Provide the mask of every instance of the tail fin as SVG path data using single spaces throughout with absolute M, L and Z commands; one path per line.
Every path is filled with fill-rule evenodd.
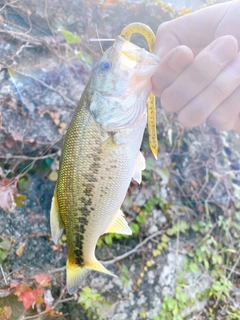
M 96 258 L 93 261 L 89 262 L 86 266 L 86 268 L 96 271 L 107 274 L 109 275 L 117 278 L 118 277 L 104 267 Z
M 70 263 L 68 259 L 67 262 L 67 289 L 70 295 L 76 292 L 85 280 L 89 273 L 93 270 L 107 274 L 114 277 L 118 277 L 104 267 L 97 259 L 95 259 L 84 267 L 80 267 L 75 264 Z
M 88 275 L 89 275 L 90 271 L 90 270 L 84 267 L 82 268 L 78 266 L 75 264 L 70 263 L 68 259 L 67 262 L 66 270 L 67 276 L 67 290 L 69 293 L 70 294 L 74 294 L 79 288 L 85 280 Z

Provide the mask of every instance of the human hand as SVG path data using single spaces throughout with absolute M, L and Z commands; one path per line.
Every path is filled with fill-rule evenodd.
M 200 125 L 206 120 L 214 127 L 221 130 L 240 130 L 240 55 L 238 52 L 238 41 L 240 44 L 240 1 L 233 1 L 225 3 L 211 6 L 181 17 L 163 24 L 159 27 L 154 51 L 162 58 L 156 73 L 152 78 L 154 94 L 161 97 L 161 103 L 166 110 L 170 112 L 177 112 L 179 121 L 184 126 L 189 128 Z

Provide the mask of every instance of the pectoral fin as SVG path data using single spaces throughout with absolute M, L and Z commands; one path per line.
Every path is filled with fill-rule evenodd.
M 123 212 L 119 209 L 115 215 L 113 219 L 105 232 L 106 233 L 114 233 L 130 235 L 132 234 L 132 231 L 128 225 L 126 220 L 125 220 Z
M 141 152 L 139 151 L 137 156 L 136 158 L 134 170 L 133 175 L 133 179 L 140 184 L 142 180 L 142 171 L 146 168 L 146 164 L 145 159 Z
M 56 188 L 54 191 L 54 195 L 52 199 L 51 209 L 50 214 L 50 221 L 51 231 L 53 242 L 57 245 L 62 234 L 64 227 L 61 220 L 59 213 L 59 209 L 56 191 Z

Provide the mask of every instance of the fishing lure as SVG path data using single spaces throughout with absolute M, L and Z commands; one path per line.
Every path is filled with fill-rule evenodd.
M 148 129 L 150 148 L 155 158 L 157 159 L 158 151 L 158 144 L 156 128 L 156 101 L 155 97 L 151 92 L 147 102 L 148 106 Z M 142 35 L 146 40 L 148 45 L 149 51 L 152 53 L 156 38 L 155 35 L 151 29 L 147 25 L 140 23 L 131 23 L 122 30 L 121 35 L 126 40 L 130 41 L 131 38 L 133 34 L 137 33 Z

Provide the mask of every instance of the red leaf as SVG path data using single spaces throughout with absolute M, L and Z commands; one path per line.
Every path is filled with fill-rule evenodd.
M 12 137 L 8 137 L 6 141 L 5 142 L 5 143 L 7 147 L 8 148 L 12 148 L 15 144 L 16 142 L 15 141 Z
M 25 310 L 33 306 L 36 304 L 42 303 L 43 299 L 44 290 L 42 288 L 32 289 L 25 283 L 24 283 L 17 286 L 14 292 L 14 294 L 18 296 L 18 300 L 22 302 Z
M 33 294 L 31 289 L 30 289 L 28 290 L 27 290 L 22 293 L 21 294 L 18 299 L 18 300 L 22 302 L 25 310 L 29 309 L 30 307 L 34 305 L 35 301 L 35 296 Z
M 18 141 L 22 142 L 23 141 L 23 137 L 18 131 L 14 131 L 14 129 L 11 133 L 11 135 L 14 141 Z
M 23 292 L 30 289 L 31 290 L 27 284 L 26 283 L 22 283 L 24 284 L 17 285 L 15 290 L 14 293 L 16 295 L 19 297 Z
M 22 302 L 25 310 L 26 310 L 38 303 L 43 301 L 43 299 L 41 299 L 44 292 L 43 289 L 39 288 L 33 290 L 29 288 L 27 290 L 21 293 L 18 299 L 18 300 Z
M 15 203 L 14 198 L 17 194 L 18 190 L 17 189 L 17 182 L 16 180 L 14 184 L 12 183 L 12 179 L 5 179 L 7 178 L 0 180 L 0 207 L 4 210 L 8 211 L 9 210 L 11 211 L 16 206 Z
M 40 284 L 40 286 L 45 287 L 50 285 L 50 277 L 47 275 L 43 274 L 39 274 L 35 276 L 35 279 L 38 284 Z
M 0 208 L 1 208 L 6 211 L 12 211 L 16 206 L 20 206 L 23 205 L 23 201 L 26 200 L 26 196 L 24 196 L 20 194 L 18 194 L 17 184 L 17 180 L 13 178 L 9 179 L 5 178 L 1 180 L 0 181 Z

